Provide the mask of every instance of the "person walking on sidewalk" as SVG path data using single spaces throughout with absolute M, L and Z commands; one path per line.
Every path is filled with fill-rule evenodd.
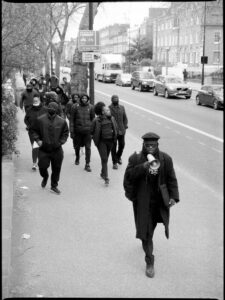
M 116 122 L 114 117 L 112 116 L 109 108 L 107 108 L 103 102 L 98 102 L 94 107 L 97 117 L 93 120 L 91 132 L 93 140 L 98 150 L 100 155 L 102 168 L 101 167 L 101 172 L 100 176 L 105 180 L 105 184 L 107 185 L 109 184 L 108 169 L 107 162 L 108 164 L 108 158 L 111 150 L 116 140 L 118 131 Z
M 92 122 L 95 116 L 94 107 L 90 103 L 88 95 L 84 94 L 80 96 L 80 102 L 77 104 L 72 106 L 71 112 L 70 125 L 70 135 L 73 140 L 73 143 L 76 157 L 75 161 L 75 165 L 79 165 L 80 161 L 80 148 L 84 146 L 85 148 L 85 159 L 86 163 L 84 168 L 87 172 L 91 172 L 90 164 L 91 152 L 91 128 Z
M 124 106 L 120 105 L 119 102 L 119 98 L 116 94 L 111 97 L 111 104 L 109 107 L 111 114 L 115 119 L 118 127 L 118 133 L 117 138 L 112 148 L 111 152 L 113 165 L 113 169 L 118 169 L 118 167 L 117 163 L 122 165 L 122 158 L 121 160 L 122 155 L 125 145 L 125 136 L 126 130 L 128 127 L 128 121 Z
M 32 159 L 33 163 L 32 170 L 36 171 L 37 169 L 38 151 L 38 147 L 35 147 L 34 140 L 31 133 L 31 128 L 37 118 L 46 113 L 47 113 L 47 108 L 43 106 L 38 96 L 34 96 L 33 100 L 33 104 L 27 111 L 24 119 L 24 123 L 25 123 L 27 127 L 26 128 L 28 131 L 28 133 L 32 148 Z
M 179 201 L 179 196 L 178 185 L 172 159 L 168 154 L 159 150 L 158 145 L 158 141 L 160 138 L 156 133 L 148 132 L 142 136 L 143 142 L 142 150 L 138 153 L 132 154 L 129 158 L 127 167 L 125 171 L 123 184 L 126 197 L 133 202 L 134 216 L 136 228 L 136 238 L 141 239 L 142 241 L 142 246 L 145 253 L 146 271 L 146 276 L 153 278 L 155 273 L 154 268 L 153 241 L 153 236 L 157 223 L 163 223 L 165 227 L 165 234 L 168 239 L 169 237 L 169 225 L 170 207 Z
M 56 94 L 57 94 L 59 103 L 61 104 L 62 112 L 62 116 L 65 120 L 66 118 L 66 111 L 65 113 L 66 104 L 68 103 L 69 99 L 67 96 L 64 92 L 63 88 L 61 86 L 57 86 L 55 90 Z
M 57 86 L 59 85 L 59 80 L 57 76 L 56 76 L 54 71 L 53 70 L 51 77 L 49 79 L 49 86 L 51 91 L 55 91 Z
M 61 193 L 59 189 L 57 188 L 60 176 L 61 168 L 64 156 L 63 152 L 62 145 L 66 143 L 69 135 L 69 129 L 66 120 L 62 118 L 55 113 L 58 108 L 58 104 L 54 102 L 50 102 L 48 106 L 48 113 L 43 115 L 36 119 L 34 123 L 31 128 L 31 133 L 34 139 L 37 143 L 39 145 L 38 160 L 39 171 L 41 176 L 43 179 L 41 183 L 42 188 L 45 188 L 49 177 L 48 170 L 51 162 L 52 175 L 51 173 L 51 191 L 57 194 Z
M 71 98 L 67 104 L 65 109 L 66 117 L 67 117 L 69 121 L 70 123 L 70 121 L 72 106 L 79 103 L 80 101 L 80 95 L 78 94 L 72 94 Z
M 33 104 L 33 100 L 34 96 L 38 96 L 39 98 L 39 93 L 35 90 L 33 88 L 31 84 L 29 83 L 28 83 L 25 90 L 22 92 L 20 102 L 20 106 L 21 110 L 25 109 L 25 113 Z

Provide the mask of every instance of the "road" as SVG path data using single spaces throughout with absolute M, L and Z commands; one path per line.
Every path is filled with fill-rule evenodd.
M 223 195 L 222 184 L 223 174 L 222 111 L 215 111 L 209 108 L 196 106 L 193 99 L 189 100 L 166 99 L 154 96 L 150 93 L 140 93 L 129 88 L 118 87 L 113 84 L 103 84 L 95 81 L 95 102 L 103 101 L 109 105 L 111 94 L 118 94 L 127 111 L 129 126 L 126 136 L 126 145 L 123 157 L 123 163 L 118 170 L 113 170 L 110 160 L 109 167 L 110 186 L 106 188 L 100 178 L 100 163 L 98 153 L 93 143 L 91 160 L 92 174 L 84 171 L 84 156 L 79 166 L 74 166 L 74 154 L 70 138 L 64 147 L 64 158 L 59 187 L 63 193 L 59 196 L 51 193 L 48 185 L 45 190 L 40 187 L 41 177 L 31 170 L 31 151 L 28 136 L 24 128 L 22 111 L 18 112 L 20 136 L 18 142 L 18 147 L 21 153 L 15 160 L 15 191 L 13 223 L 12 276 L 11 297 L 35 297 L 39 295 L 46 297 L 134 297 L 163 298 L 214 298 L 223 299 Z M 136 239 L 131 203 L 125 198 L 122 184 L 125 168 L 130 154 L 141 149 L 142 141 L 140 136 L 149 130 L 161 135 L 159 148 L 172 156 L 178 180 L 181 202 L 171 209 L 170 240 L 165 239 L 163 226 L 159 224 L 156 229 L 154 239 L 155 264 L 156 274 L 154 279 L 147 278 L 144 273 L 145 269 L 144 256 L 140 241 Z M 31 234 L 29 239 L 21 239 L 23 233 Z

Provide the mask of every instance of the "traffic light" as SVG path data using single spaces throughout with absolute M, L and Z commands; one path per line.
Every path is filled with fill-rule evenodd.
M 201 56 L 201 64 L 207 64 L 208 62 L 208 56 Z

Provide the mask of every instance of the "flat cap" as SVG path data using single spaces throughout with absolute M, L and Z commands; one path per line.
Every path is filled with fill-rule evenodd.
M 143 141 L 144 140 L 156 141 L 161 138 L 160 137 L 160 135 L 159 137 L 156 133 L 150 132 L 147 133 L 142 136 Z

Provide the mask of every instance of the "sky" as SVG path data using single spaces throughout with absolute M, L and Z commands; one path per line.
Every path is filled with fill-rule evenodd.
M 140 2 L 142 1 L 134 2 L 122 2 L 102 2 L 98 8 L 98 11 L 94 19 L 94 24 L 93 29 L 97 31 L 100 29 L 116 23 L 127 23 L 131 25 L 131 26 L 136 25 L 140 25 L 144 19 L 144 18 L 148 16 L 150 6 L 151 7 L 157 7 L 168 6 L 170 2 L 156 2 L 146 1 Z M 70 21 L 66 37 L 66 40 L 70 40 L 72 38 L 76 38 L 80 22 L 82 15 L 74 16 L 72 21 Z

